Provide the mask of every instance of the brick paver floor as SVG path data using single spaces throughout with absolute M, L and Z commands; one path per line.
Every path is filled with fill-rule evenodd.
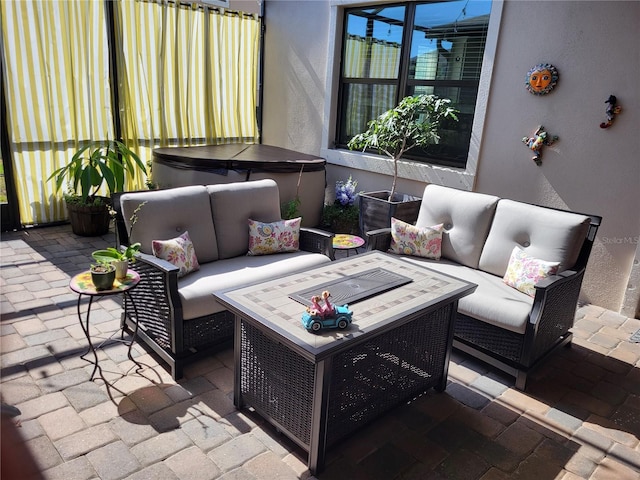
M 237 411 L 232 404 L 232 351 L 227 350 L 185 368 L 185 377 L 176 383 L 157 360 L 136 343 L 132 355 L 143 368 L 137 373 L 123 344 L 110 344 L 98 352 L 107 382 L 89 380 L 92 367 L 79 357 L 88 345 L 77 320 L 76 297 L 68 288 L 69 278 L 89 267 L 91 251 L 114 243 L 113 233 L 97 238 L 76 237 L 65 225 L 2 234 L 0 276 L 1 401 L 22 411 L 2 434 L 2 478 L 91 479 L 311 479 L 303 452 L 250 411 Z M 318 479 L 400 479 L 566 479 L 640 479 L 640 344 L 629 342 L 630 335 L 640 328 L 640 321 L 591 305 L 580 306 L 576 317 L 573 346 L 558 353 L 533 374 L 524 393 L 515 389 L 513 379 L 454 351 L 449 372 L 449 385 L 444 393 L 430 392 L 388 413 L 329 451 L 326 468 Z M 108 336 L 118 332 L 121 310 L 118 298 L 106 298 L 94 303 L 91 320 L 92 333 Z M 34 470 L 19 455 L 24 452 L 33 457 Z M 18 466 L 19 475 L 10 477 L 7 469 Z

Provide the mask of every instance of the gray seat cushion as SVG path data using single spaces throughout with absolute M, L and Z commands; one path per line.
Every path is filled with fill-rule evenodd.
M 527 254 L 538 259 L 550 262 L 560 262 L 558 273 L 569 269 L 575 264 L 590 224 L 590 217 L 583 215 L 550 209 L 504 199 L 499 201 L 491 228 L 480 257 L 479 269 L 503 277 L 506 271 L 511 254 L 516 245 L 520 246 Z
M 499 197 L 464 191 L 436 185 L 429 185 L 425 188 L 416 226 L 428 227 L 440 224 L 444 225 L 442 244 L 442 257 L 473 268 L 477 269 L 483 245 L 488 233 Z
M 178 291 L 182 304 L 184 320 L 189 320 L 222 311 L 226 309 L 214 299 L 213 292 L 221 289 L 237 287 L 247 284 L 267 280 L 300 270 L 305 270 L 330 261 L 326 255 L 301 251 L 288 253 L 282 253 L 260 256 L 243 256 L 202 264 L 200 269 L 178 280 Z
M 188 186 L 169 189 L 126 193 L 121 196 L 121 207 L 127 230 L 131 229 L 131 216 L 141 202 L 148 201 L 137 213 L 138 218 L 131 232 L 131 242 L 141 242 L 141 252 L 153 255 L 152 240 L 168 240 L 179 236 L 187 230 L 192 242 L 199 262 L 204 263 L 217 260 L 218 256 L 218 251 L 215 231 L 212 218 L 209 197 L 205 186 Z
M 503 283 L 502 278 L 446 260 L 437 261 L 412 257 L 400 257 L 405 260 L 476 284 L 477 288 L 474 293 L 459 300 L 458 312 L 504 329 L 520 334 L 524 334 L 533 303 L 533 298 Z

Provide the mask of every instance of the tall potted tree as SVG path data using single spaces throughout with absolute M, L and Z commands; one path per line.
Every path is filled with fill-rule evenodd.
M 138 156 L 122 142 L 115 140 L 95 141 L 79 149 L 73 156 L 68 164 L 54 171 L 47 180 L 55 180 L 56 190 L 60 190 L 64 182 L 69 185 L 70 191 L 65 193 L 65 200 L 73 233 L 82 236 L 96 236 L 106 234 L 109 228 L 110 217 L 109 212 L 110 198 L 99 196 L 98 193 L 102 185 L 106 184 L 109 197 L 114 193 L 124 191 L 126 174 L 134 178 L 138 171 L 146 173 L 145 165 Z
M 365 132 L 355 135 L 348 143 L 348 148 L 365 150 L 369 148 L 375 149 L 381 154 L 385 154 L 393 160 L 393 181 L 391 190 L 360 193 L 360 228 L 362 232 L 390 227 L 391 216 L 413 224 L 417 218 L 421 199 L 396 192 L 398 172 L 398 162 L 405 153 L 416 147 L 425 147 L 438 143 L 440 139 L 438 131 L 442 120 L 449 118 L 457 120 L 456 110 L 451 107 L 449 99 L 441 99 L 434 95 L 407 96 L 395 107 L 387 111 L 368 123 L 368 128 Z

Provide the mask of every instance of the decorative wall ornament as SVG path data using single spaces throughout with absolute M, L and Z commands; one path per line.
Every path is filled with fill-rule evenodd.
M 559 77 L 558 70 L 553 65 L 546 63 L 542 63 L 531 68 L 527 74 L 525 86 L 530 93 L 537 95 L 544 95 L 549 93 L 555 87 Z
M 531 158 L 539 167 L 542 163 L 541 158 L 542 154 L 541 150 L 543 146 L 550 146 L 560 138 L 557 136 L 549 136 L 549 135 L 541 124 L 534 133 L 532 137 L 523 137 L 522 142 L 536 154 Z
M 609 105 L 606 108 L 607 122 L 600 123 L 600 128 L 604 129 L 609 128 L 612 124 L 617 114 L 621 113 L 622 109 L 621 105 L 617 105 L 617 99 L 615 95 L 610 95 L 608 99 L 604 102 Z

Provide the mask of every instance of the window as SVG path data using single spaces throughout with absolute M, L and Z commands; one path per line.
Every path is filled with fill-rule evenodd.
M 349 9 L 345 10 L 336 146 L 345 148 L 350 138 L 366 129 L 368 121 L 396 105 L 404 96 L 425 93 L 451 99 L 453 105 L 459 112 L 457 122 L 450 121 L 440 127 L 441 142 L 422 150 L 411 151 L 407 158 L 418 161 L 465 168 L 466 164 L 491 7 L 491 0 L 455 0 L 445 1 L 401 4 Z

